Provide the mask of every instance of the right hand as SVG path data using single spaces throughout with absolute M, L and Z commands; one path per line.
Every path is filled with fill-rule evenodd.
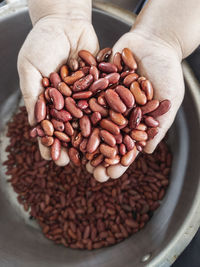
M 91 53 L 96 54 L 99 49 L 98 40 L 92 25 L 87 18 L 85 19 L 70 19 L 69 16 L 65 18 L 53 15 L 49 15 L 38 20 L 26 39 L 20 51 L 18 58 L 18 69 L 20 81 L 20 85 L 24 99 L 25 105 L 27 109 L 29 122 L 32 125 L 36 124 L 34 113 L 34 107 L 39 95 L 44 89 L 41 83 L 43 77 L 49 77 L 51 72 L 56 71 L 71 58 L 77 58 L 78 52 L 83 49 L 89 50 Z M 69 159 L 66 148 L 62 148 L 60 157 L 56 162 L 57 165 L 62 166 L 69 164 Z M 51 160 L 50 153 L 50 149 L 42 145 L 39 138 L 39 146 L 42 157 L 47 160 Z

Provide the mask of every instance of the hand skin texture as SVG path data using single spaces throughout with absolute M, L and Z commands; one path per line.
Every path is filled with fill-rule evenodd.
M 129 33 L 124 34 L 113 47 L 113 54 L 118 51 L 121 52 L 124 47 L 130 48 L 134 55 L 138 63 L 138 70 L 139 74 L 146 77 L 152 82 L 154 89 L 154 97 L 159 100 L 170 99 L 172 106 L 168 113 L 158 118 L 160 123 L 158 135 L 152 140 L 148 142 L 144 152 L 151 153 L 162 139 L 173 122 L 175 116 L 184 96 L 184 85 L 181 64 L 181 59 L 192 52 L 200 41 L 199 35 L 195 32 L 199 16 L 199 11 L 200 7 L 193 9 L 196 0 L 184 1 L 164 0 L 150 0 L 139 15 L 134 26 Z M 34 112 L 34 106 L 37 100 L 38 96 L 43 90 L 41 83 L 42 76 L 49 76 L 51 72 L 55 71 L 70 58 L 76 58 L 79 50 L 84 49 L 88 50 L 95 55 L 99 48 L 97 38 L 91 23 L 91 0 L 46 0 L 42 1 L 38 0 L 29 0 L 29 8 L 30 14 L 34 27 L 28 36 L 19 54 L 18 63 L 18 68 L 20 79 L 20 84 L 31 125 L 35 125 Z M 88 163 L 86 166 L 88 171 L 94 174 L 94 176 L 98 181 L 103 182 L 111 178 L 115 179 L 120 177 L 128 167 L 124 167 L 120 164 L 106 168 L 101 165 L 95 168 Z M 69 161 L 66 148 L 62 148 L 61 157 L 56 163 L 61 166 L 67 165 Z M 39 146 L 42 156 L 46 159 L 50 160 L 50 152 L 49 148 L 43 146 L 39 139 Z M 188 30 L 193 33 L 193 43 L 188 37 Z M 187 26 L 183 27 L 184 20 L 187 20 Z

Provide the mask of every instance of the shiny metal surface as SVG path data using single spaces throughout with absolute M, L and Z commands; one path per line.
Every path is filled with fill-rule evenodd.
M 199 86 L 187 64 L 183 64 L 183 67 L 187 90 L 183 104 L 169 133 L 169 142 L 174 155 L 170 186 L 161 206 L 155 213 L 152 219 L 144 229 L 130 238 L 115 246 L 90 252 L 68 249 L 54 244 L 44 238 L 41 232 L 35 224 L 31 222 L 23 211 L 16 203 L 14 194 L 5 180 L 4 167 L 1 166 L 0 191 L 0 267 L 60 267 L 64 266 L 77 267 L 91 267 L 96 266 L 100 267 L 143 266 L 169 266 L 186 246 L 194 235 L 200 223 L 200 172 L 199 159 L 200 143 L 199 139 L 200 125 L 200 110 L 198 104 L 200 97 L 198 90 Z M 10 10 L 6 10 L 7 16 L 0 20 L 0 57 L 1 61 L 0 70 L 1 79 L 0 112 L 0 130 L 4 132 L 6 119 L 14 109 L 20 94 L 18 92 L 18 79 L 16 67 L 16 60 L 19 49 L 31 27 L 27 11 L 23 6 Z M 94 9 L 93 14 L 94 25 L 100 40 L 101 47 L 110 46 L 125 32 L 129 29 L 131 22 L 135 19 L 131 15 L 108 6 L 104 9 L 114 14 L 110 14 Z M 5 143 L 5 137 L 1 145 L 1 159 L 6 155 L 2 150 Z

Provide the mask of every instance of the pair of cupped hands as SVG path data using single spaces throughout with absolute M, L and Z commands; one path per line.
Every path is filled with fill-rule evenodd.
M 49 77 L 51 72 L 56 71 L 71 58 L 77 58 L 78 52 L 83 49 L 87 50 L 96 55 L 99 50 L 99 45 L 97 37 L 91 22 L 87 19 L 81 19 L 59 18 L 59 16 L 46 16 L 37 21 L 26 39 L 24 44 L 21 49 L 18 59 L 18 68 L 20 80 L 20 84 L 28 114 L 29 123 L 33 126 L 36 122 L 34 116 L 34 107 L 39 94 L 44 90 L 41 83 L 42 77 Z M 162 139 L 173 122 L 184 95 L 184 86 L 181 65 L 181 60 L 176 51 L 170 44 L 154 35 L 149 35 L 145 29 L 135 27 L 129 32 L 124 34 L 113 47 L 113 56 L 117 51 L 121 52 L 123 48 L 127 47 L 132 51 L 138 63 L 138 70 L 139 74 L 146 77 L 152 82 L 154 89 L 154 97 L 159 100 L 168 99 L 171 101 L 171 108 L 168 113 L 158 118 L 159 124 L 159 132 L 154 139 L 148 142 L 144 151 L 151 154 Z M 94 169 L 89 163 L 86 166 L 89 172 L 93 172 L 95 179 L 101 182 L 106 181 L 109 177 L 114 179 L 119 177 L 125 172 L 127 168 L 119 164 L 106 168 L 100 165 Z M 63 167 L 69 163 L 69 159 L 66 148 L 62 148 L 60 159 L 55 163 Z M 38 139 L 41 154 L 44 159 L 50 160 L 50 149 L 42 145 Z

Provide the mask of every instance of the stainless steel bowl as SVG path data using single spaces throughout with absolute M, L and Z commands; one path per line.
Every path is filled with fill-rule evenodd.
M 183 68 L 186 86 L 186 94 L 183 104 L 169 133 L 169 142 L 174 156 L 172 169 L 170 186 L 161 206 L 155 213 L 152 219 L 143 230 L 119 244 L 114 246 L 89 252 L 69 249 L 56 245 L 44 238 L 38 227 L 31 222 L 16 202 L 14 193 L 6 182 L 6 178 L 4 174 L 5 168 L 1 166 L 0 193 L 0 267 L 59 267 L 63 266 L 78 267 L 91 267 L 96 266 L 100 267 L 143 266 L 170 266 L 180 253 L 188 244 L 199 227 L 200 217 L 200 183 L 199 179 L 200 171 L 199 157 L 200 145 L 199 137 L 200 129 L 199 87 L 189 67 L 184 63 Z M 31 29 L 31 25 L 27 10 L 23 5 L 17 4 L 0 10 L 1 17 L 0 22 L 0 72 L 1 78 L 0 89 L 0 129 L 2 133 L 1 144 L 1 159 L 7 155 L 3 151 L 6 141 L 4 137 L 5 125 L 6 120 L 14 109 L 20 95 L 18 87 L 18 78 L 16 66 L 17 54 L 26 36 Z M 93 9 L 93 21 L 102 47 L 111 46 L 125 32 L 129 30 L 130 24 L 134 19 L 133 15 L 111 6 L 106 6 L 107 12 L 97 9 Z M 98 8 L 105 9 L 105 5 L 99 4 Z

